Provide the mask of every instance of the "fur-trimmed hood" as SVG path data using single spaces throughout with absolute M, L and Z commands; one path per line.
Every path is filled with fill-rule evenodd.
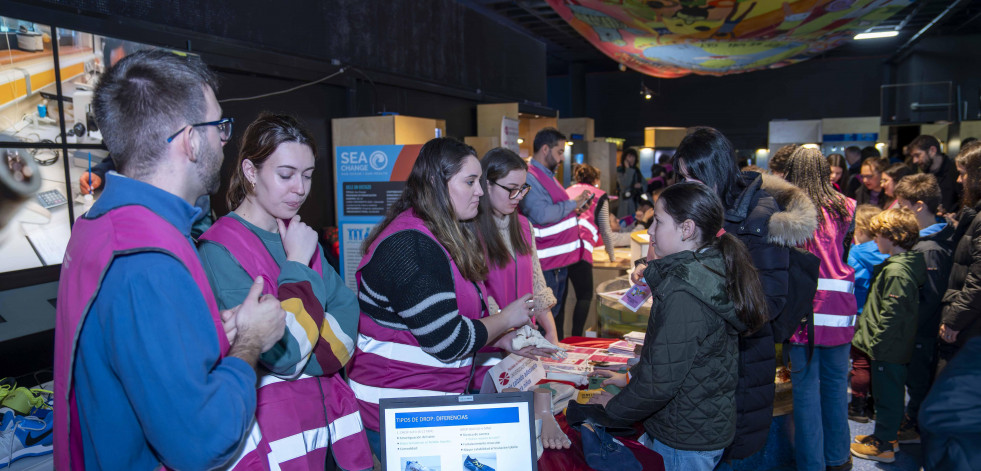
M 818 226 L 817 211 L 811 201 L 803 191 L 779 177 L 753 172 L 742 172 L 739 176 L 739 183 L 735 191 L 735 195 L 725 214 L 727 223 L 734 224 L 738 234 L 753 234 L 765 236 L 768 243 L 785 247 L 800 246 L 812 238 Z
M 808 240 L 812 239 L 818 226 L 817 211 L 812 201 L 804 192 L 792 184 L 776 176 L 761 174 L 762 180 L 761 188 L 773 197 L 782 210 L 772 215 L 768 225 L 769 232 L 768 237 L 771 242 L 783 246 L 801 246 Z

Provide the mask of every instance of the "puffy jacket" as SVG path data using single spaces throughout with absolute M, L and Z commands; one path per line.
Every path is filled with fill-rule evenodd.
M 719 250 L 709 247 L 697 253 L 686 250 L 649 263 L 644 275 L 655 296 L 639 363 L 630 370 L 630 383 L 606 405 L 607 413 L 616 420 L 633 421 L 644 418 L 644 427 L 649 435 L 676 449 L 698 451 L 716 450 L 724 448 L 731 443 L 735 434 L 735 392 L 737 381 L 738 333 L 747 329 L 738 319 L 725 287 L 725 267 Z
M 899 254 L 891 255 L 885 262 L 875 267 L 872 284 L 866 304 L 856 326 L 856 330 L 852 345 L 874 360 L 898 364 L 908 363 L 912 355 L 917 323 L 919 304 L 919 290 L 926 280 L 926 266 L 922 254 L 914 251 L 908 251 Z
M 941 302 L 947 287 L 953 263 L 952 251 L 954 228 L 949 224 L 931 226 L 920 231 L 920 238 L 913 250 L 923 254 L 926 268 L 926 281 L 920 291 L 919 314 L 918 318 L 917 337 L 926 338 L 936 338 L 939 332 L 941 308 Z
M 817 226 L 816 211 L 809 198 L 801 190 L 779 178 L 754 172 L 743 172 L 736 190 L 737 195 L 725 214 L 725 230 L 739 238 L 746 246 L 759 273 L 767 303 L 770 319 L 783 309 L 787 297 L 789 254 L 790 247 L 798 246 L 811 238 Z M 775 351 L 772 330 L 767 324 L 751 335 L 739 338 L 739 380 L 736 393 L 737 415 L 737 435 L 726 454 L 727 459 L 742 459 L 750 456 L 765 446 L 771 421 L 774 396 Z
M 967 224 L 962 236 L 957 242 L 953 257 L 953 265 L 947 290 L 942 301 L 943 307 L 941 323 L 959 333 L 955 344 L 962 346 L 971 338 L 981 335 L 981 205 L 977 205 L 973 211 L 969 210 L 965 211 L 965 215 L 975 214 L 973 218 L 963 217 L 959 222 L 957 232 L 961 231 L 962 227 Z

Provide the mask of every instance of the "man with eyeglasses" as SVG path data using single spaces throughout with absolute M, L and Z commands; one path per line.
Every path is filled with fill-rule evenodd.
M 83 172 L 79 180 L 81 194 L 87 194 L 94 193 L 96 189 L 100 188 L 108 172 L 116 172 L 116 166 L 111 155 L 92 167 L 90 172 Z M 215 218 L 210 206 L 210 194 L 201 195 L 195 202 L 194 206 L 201 209 L 202 215 L 191 227 L 191 235 L 196 241 L 214 222 Z M 230 138 L 232 131 L 233 118 L 224 118 L 218 121 L 203 123 L 199 123 L 193 126 L 199 126 L 213 125 L 218 127 L 221 140 L 225 144 Z M 169 138 L 168 143 L 180 133 L 183 129 Z
M 256 363 L 259 355 L 283 336 L 285 314 L 275 297 L 260 297 L 263 281 L 257 278 L 243 304 L 220 313 L 189 232 L 202 211 L 191 203 L 217 189 L 224 144 L 231 136 L 231 120 L 223 119 L 215 96 L 216 78 L 198 58 L 162 50 L 140 51 L 121 60 L 103 75 L 95 92 L 95 116 L 119 173 L 110 172 L 101 198 L 75 223 L 62 267 L 57 306 L 55 360 L 55 469 L 211 469 L 223 465 L 237 450 L 253 421 L 256 404 Z
M 580 238 L 577 215 L 585 209 L 583 205 L 590 195 L 584 192 L 571 200 L 553 174 L 562 160 L 566 138 L 562 133 L 553 128 L 545 128 L 537 133 L 534 140 L 534 153 L 529 165 L 527 182 L 530 186 L 528 193 L 520 204 L 522 214 L 532 223 L 537 251 L 547 286 L 554 292 L 557 302 L 552 311 L 559 337 L 564 336 L 564 308 L 569 266 L 585 259 L 584 246 Z

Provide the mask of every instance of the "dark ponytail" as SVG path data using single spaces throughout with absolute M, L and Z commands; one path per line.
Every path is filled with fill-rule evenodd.
M 726 233 L 716 237 L 722 228 L 724 213 L 721 201 L 716 193 L 704 184 L 697 182 L 681 182 L 666 188 L 658 198 L 664 209 L 677 224 L 690 219 L 700 229 L 702 236 L 702 246 L 715 245 L 721 253 L 725 266 L 726 290 L 740 320 L 748 329 L 743 335 L 749 335 L 762 327 L 767 320 L 766 312 L 767 308 L 764 294 L 758 273 L 744 244 L 733 235 Z
M 726 232 L 716 239 L 716 245 L 722 255 L 726 268 L 726 287 L 731 300 L 735 306 L 739 318 L 749 329 L 742 335 L 748 335 L 756 331 L 763 326 L 768 319 L 766 314 L 767 306 L 763 289 L 758 273 L 744 244 L 736 237 Z

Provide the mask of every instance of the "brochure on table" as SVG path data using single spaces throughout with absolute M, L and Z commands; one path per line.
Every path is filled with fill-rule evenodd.
M 384 219 L 388 209 L 401 195 L 406 181 L 422 146 L 418 145 L 380 145 L 376 146 L 338 146 L 335 153 L 336 195 L 339 241 L 340 275 L 349 288 L 356 290 L 355 272 L 361 260 L 361 246 L 373 227 Z
M 532 406 L 533 394 L 528 392 L 491 394 L 438 396 L 386 399 L 380 399 L 381 440 L 383 469 L 389 470 L 424 469 L 448 471 L 463 471 L 469 469 L 489 469 L 516 471 L 537 471 L 537 456 L 534 418 Z

